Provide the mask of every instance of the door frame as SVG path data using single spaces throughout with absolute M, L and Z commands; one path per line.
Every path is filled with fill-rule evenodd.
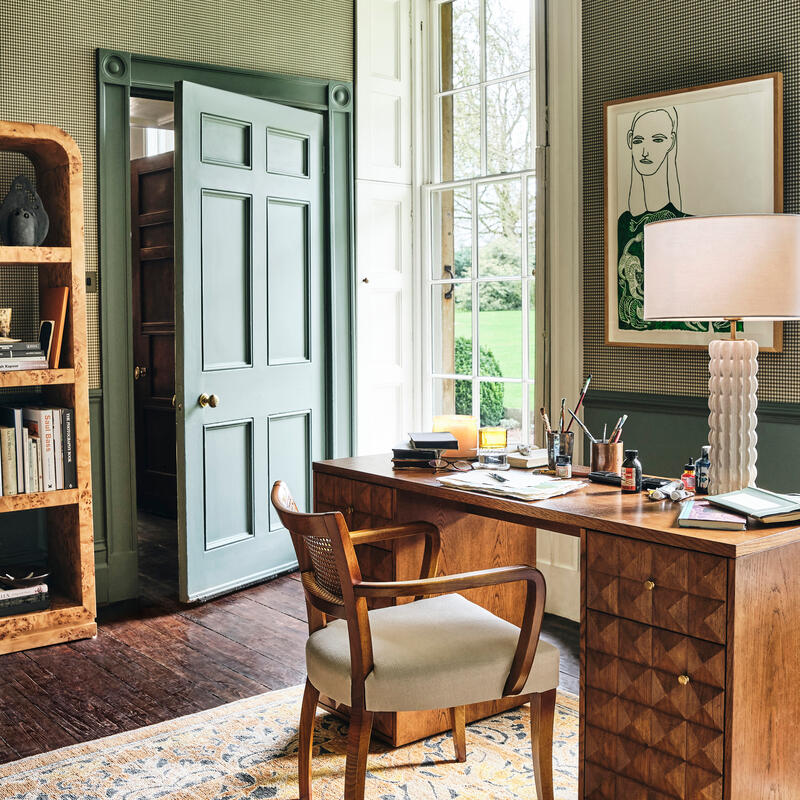
M 133 384 L 133 337 L 131 295 L 130 122 L 130 93 L 171 98 L 175 81 L 185 80 L 322 113 L 324 119 L 327 220 L 326 306 L 327 382 L 330 389 L 326 411 L 325 457 L 345 457 L 354 453 L 355 385 L 355 343 L 353 91 L 352 82 L 290 76 L 139 55 L 124 51 L 101 49 L 96 50 L 98 161 L 98 196 L 100 280 L 100 316 L 103 411 L 102 417 L 109 603 L 138 595 Z

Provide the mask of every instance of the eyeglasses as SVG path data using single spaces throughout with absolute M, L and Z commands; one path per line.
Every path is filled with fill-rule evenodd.
M 429 466 L 430 466 L 437 470 L 453 470 L 461 472 L 469 471 L 473 469 L 473 465 L 470 461 L 458 460 L 453 461 L 443 458 L 435 459 L 428 462 Z

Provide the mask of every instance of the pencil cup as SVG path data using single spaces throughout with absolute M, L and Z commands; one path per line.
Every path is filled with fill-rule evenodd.
M 613 443 L 594 442 L 591 445 L 590 469 L 594 471 L 613 472 L 611 473 L 621 474 L 621 467 L 623 459 L 623 442 Z
M 555 470 L 556 466 L 556 460 L 559 455 L 568 455 L 571 460 L 573 456 L 574 440 L 574 431 L 567 432 L 549 431 L 547 435 L 548 466 L 550 470 Z

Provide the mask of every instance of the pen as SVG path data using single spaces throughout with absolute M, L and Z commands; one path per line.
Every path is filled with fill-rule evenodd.
M 569 412 L 574 420 L 575 420 L 584 432 L 588 436 L 592 443 L 596 443 L 597 441 L 595 437 L 591 433 L 585 425 L 576 415 L 571 409 Z
M 488 473 L 488 476 L 493 479 L 501 483 L 508 482 L 508 478 L 504 477 L 497 473 Z

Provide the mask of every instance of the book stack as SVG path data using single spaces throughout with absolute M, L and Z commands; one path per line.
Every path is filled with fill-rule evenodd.
M 432 469 L 430 462 L 441 457 L 444 451 L 458 449 L 458 441 L 449 432 L 439 433 L 418 433 L 410 434 L 410 441 L 397 447 L 393 448 L 393 455 L 392 462 L 394 470 L 413 469 Z
M 75 454 L 74 410 L 70 408 L 54 408 L 3 406 L 0 410 L 0 495 L 13 495 L 25 493 L 43 492 L 77 488 L 77 470 Z
M 39 342 L 25 342 L 0 343 L 0 372 L 11 371 L 47 369 L 49 365 L 46 354 L 41 348 Z
M 44 580 L 47 576 L 46 574 L 36 575 L 30 574 L 24 578 L 15 578 L 10 575 L 0 576 L 0 617 L 45 610 L 50 607 L 50 601 L 48 587 Z

